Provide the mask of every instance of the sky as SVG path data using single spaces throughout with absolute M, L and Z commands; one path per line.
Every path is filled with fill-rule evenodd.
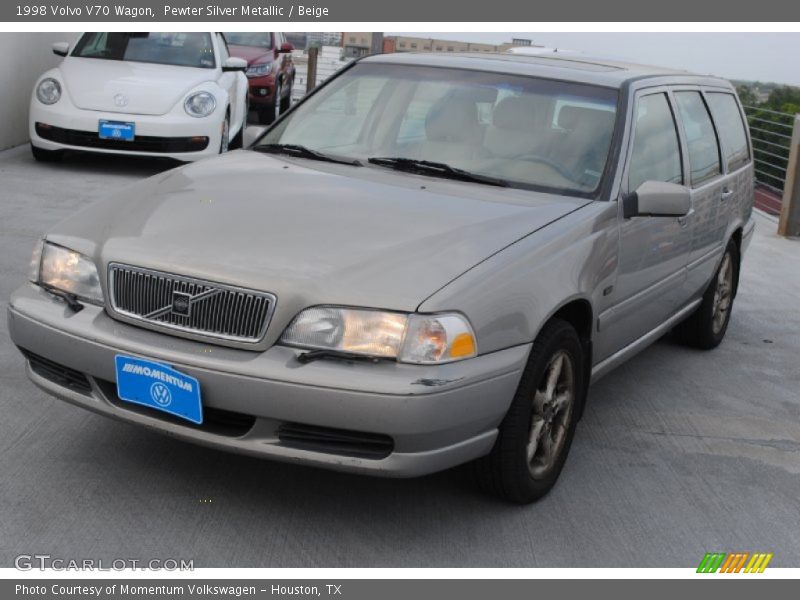
M 419 33 L 407 32 L 398 34 L 497 44 L 510 41 L 512 37 L 531 39 L 534 44 L 581 52 L 591 55 L 688 70 L 704 74 L 711 74 L 727 78 L 780 83 L 800 86 L 800 33 L 541 33 L 523 32 L 481 33 L 477 32 L 459 33 Z

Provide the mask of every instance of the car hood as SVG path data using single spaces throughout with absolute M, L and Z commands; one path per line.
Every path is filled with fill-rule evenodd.
M 92 206 L 59 225 L 47 238 L 94 257 L 103 272 L 111 261 L 275 293 L 278 299 L 277 319 L 287 321 L 305 306 L 320 304 L 361 306 L 414 311 L 422 301 L 471 267 L 530 233 L 587 204 L 588 200 L 398 173 L 381 168 L 343 166 L 309 160 L 289 159 L 248 151 L 238 151 L 216 159 L 197 162 L 135 184 L 112 199 Z
M 209 69 L 109 60 L 70 57 L 59 66 L 69 97 L 79 109 L 145 115 L 163 115 L 170 111 L 188 92 L 202 83 L 214 79 L 216 70 Z
M 274 59 L 274 50 L 249 46 L 233 45 L 229 45 L 229 51 L 232 56 L 244 59 L 248 62 L 248 65 L 268 63 L 272 62 Z

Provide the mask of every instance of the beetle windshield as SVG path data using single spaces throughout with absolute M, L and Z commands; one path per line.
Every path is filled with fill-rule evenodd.
M 215 68 L 214 50 L 210 34 L 197 32 L 189 33 L 141 33 L 96 32 L 83 34 L 71 56 L 77 57 L 124 61 L 129 61 L 201 68 Z
M 511 186 L 590 197 L 598 192 L 606 169 L 616 117 L 617 91 L 597 86 L 491 72 L 361 62 L 331 82 L 285 117 L 257 143 L 262 144 L 289 144 L 385 168 L 425 171 L 426 163 L 437 163 L 453 169 L 439 169 L 443 176 L 456 170 L 505 182 Z

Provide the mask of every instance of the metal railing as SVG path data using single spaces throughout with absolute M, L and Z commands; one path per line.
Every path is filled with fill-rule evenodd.
M 745 105 L 744 107 L 750 130 L 753 145 L 756 179 L 757 183 L 778 196 L 782 196 L 786 183 L 793 127 L 795 115 L 758 107 Z

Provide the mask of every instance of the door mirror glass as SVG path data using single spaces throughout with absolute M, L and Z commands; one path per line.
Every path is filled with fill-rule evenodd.
M 655 181 L 645 181 L 636 190 L 623 196 L 623 213 L 625 218 L 640 216 L 659 217 L 682 217 L 687 215 L 691 208 L 691 194 L 689 189 L 682 185 L 667 182 Z
M 69 51 L 69 43 L 65 42 L 57 42 L 52 45 L 52 51 L 55 55 L 59 56 L 66 57 Z

